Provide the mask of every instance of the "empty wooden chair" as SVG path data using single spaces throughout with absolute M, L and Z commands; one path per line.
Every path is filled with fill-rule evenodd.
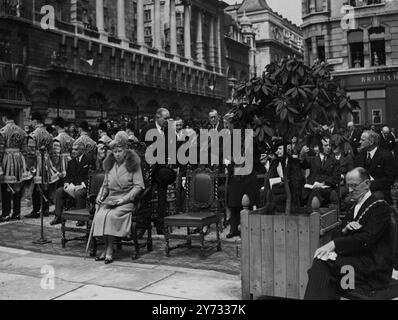
M 193 171 L 188 166 L 186 177 L 186 200 L 185 213 L 169 216 L 164 219 L 165 231 L 166 255 L 169 256 L 171 251 L 177 248 L 184 247 L 192 248 L 192 240 L 197 238 L 200 242 L 201 254 L 204 256 L 207 249 L 217 248 L 219 252 L 221 249 L 221 241 L 220 236 L 222 216 L 219 212 L 218 181 L 218 168 L 212 171 L 212 169 L 201 166 Z M 203 228 L 212 224 L 216 225 L 217 242 L 215 246 L 205 246 L 205 233 Z M 172 227 L 187 228 L 186 234 L 172 234 Z M 186 242 L 177 245 L 173 247 L 169 245 L 171 240 L 186 240 Z M 199 234 L 192 234 L 189 230 L 195 228 L 200 230 Z

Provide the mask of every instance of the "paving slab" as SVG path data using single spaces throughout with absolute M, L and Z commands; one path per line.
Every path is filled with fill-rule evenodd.
M 94 285 L 86 285 L 66 294 L 59 297 L 55 300 L 181 300 L 183 299 L 172 298 L 172 297 L 154 294 L 151 294 L 134 291 L 125 290 L 121 289 L 105 287 Z
M 54 284 L 54 290 L 42 288 L 42 277 L 34 277 L 23 275 L 0 273 L 0 300 L 50 300 L 77 288 L 81 286 L 80 284 L 66 282 L 64 281 L 55 279 Z M 49 282 L 43 282 L 49 288 Z
M 95 278 L 89 280 L 89 283 L 101 286 L 112 287 L 123 289 L 132 290 L 140 290 L 154 283 L 161 281 L 174 274 L 174 271 L 163 271 L 157 270 L 156 272 L 150 269 L 134 268 L 129 268 L 121 267 L 113 265 L 108 265 L 99 267 L 95 273 Z
M 196 300 L 237 300 L 241 299 L 241 284 L 239 279 L 233 280 L 218 279 L 214 277 L 205 278 L 203 275 L 182 273 L 176 273 L 160 282 L 154 284 L 142 290 L 142 292 L 149 293 L 153 293 Z

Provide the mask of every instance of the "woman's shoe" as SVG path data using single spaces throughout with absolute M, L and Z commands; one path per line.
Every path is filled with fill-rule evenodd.
M 110 264 L 114 262 L 113 258 L 112 257 L 110 258 L 106 258 L 104 261 L 105 264 Z
M 95 261 L 105 261 L 106 259 L 105 255 L 102 255 L 97 257 L 96 256 Z

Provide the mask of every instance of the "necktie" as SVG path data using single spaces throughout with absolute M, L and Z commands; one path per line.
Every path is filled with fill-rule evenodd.
M 365 164 L 365 168 L 368 169 L 370 167 L 371 159 L 372 161 L 371 156 L 371 155 L 368 151 L 366 160 Z
M 324 167 L 326 160 L 326 156 L 324 156 L 321 162 L 322 169 L 323 167 L 324 169 Z

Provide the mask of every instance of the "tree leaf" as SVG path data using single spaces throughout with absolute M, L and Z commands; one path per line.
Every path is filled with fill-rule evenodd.
M 282 121 L 285 121 L 287 117 L 288 113 L 287 109 L 285 107 L 281 112 L 280 117 Z

